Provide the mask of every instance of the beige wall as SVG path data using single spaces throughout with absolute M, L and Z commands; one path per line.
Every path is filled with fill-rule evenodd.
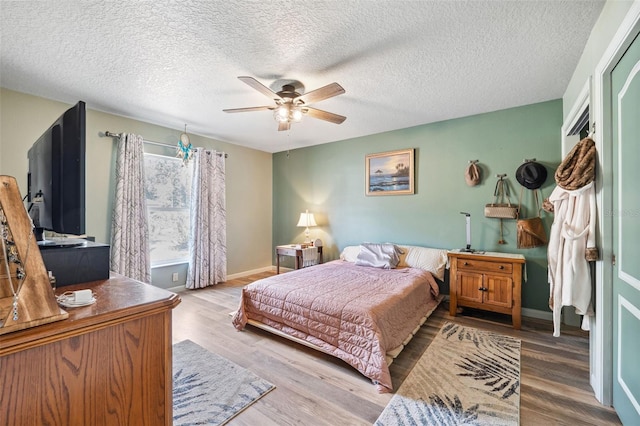
M 267 267 L 272 264 L 272 154 L 190 134 L 193 145 L 224 151 L 229 154 L 226 165 L 226 179 L 228 274 L 237 274 Z M 115 139 L 99 136 L 106 131 L 136 133 L 148 140 L 175 144 L 182 130 L 167 128 L 93 110 L 87 103 L 86 162 L 86 233 L 95 236 L 98 242 L 109 243 L 112 202 L 114 190 L 115 150 Z M 27 152 L 32 144 L 70 105 L 24 94 L 0 88 L 0 174 L 15 176 L 22 194 L 26 194 Z M 154 274 L 154 281 L 165 279 Z

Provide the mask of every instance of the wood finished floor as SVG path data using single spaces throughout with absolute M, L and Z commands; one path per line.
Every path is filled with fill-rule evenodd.
M 276 389 L 252 405 L 228 424 L 235 425 L 372 425 L 393 395 L 378 394 L 371 382 L 354 369 L 340 360 L 250 326 L 245 331 L 237 332 L 231 324 L 229 313 L 237 309 L 242 287 L 255 280 L 271 275 L 269 271 L 204 289 L 179 292 L 183 302 L 173 311 L 173 342 L 189 339 L 213 352 L 229 359 L 276 385 Z M 563 327 L 561 338 L 553 338 L 551 322 L 524 317 L 521 331 L 511 329 L 510 317 L 474 311 L 452 318 L 448 314 L 446 301 L 436 310 L 390 367 L 394 389 L 398 388 L 445 321 L 451 321 L 476 328 L 489 330 L 516 337 L 522 340 L 521 361 L 521 425 L 621 425 L 614 410 L 598 403 L 589 384 L 589 359 L 587 334 L 576 328 Z

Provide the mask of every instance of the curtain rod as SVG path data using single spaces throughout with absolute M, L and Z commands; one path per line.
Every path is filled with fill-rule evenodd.
M 170 144 L 152 141 L 147 140 L 143 139 L 143 143 L 171 148 L 175 149 L 177 145 L 172 145 Z M 104 136 L 107 137 L 114 137 L 119 138 L 123 135 L 120 133 L 116 133 L 108 131 L 105 131 Z M 226 153 L 220 152 L 216 152 L 217 155 L 222 156 L 224 155 L 224 158 L 228 158 L 228 154 Z

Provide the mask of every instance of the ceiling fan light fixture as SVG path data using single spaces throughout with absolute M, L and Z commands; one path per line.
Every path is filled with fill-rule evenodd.
M 289 119 L 289 109 L 288 105 L 280 105 L 279 107 L 275 109 L 274 114 L 274 118 L 279 122 L 287 122 Z
M 346 117 L 336 114 L 310 107 L 308 105 L 345 93 L 344 88 L 337 83 L 332 83 L 315 90 L 313 90 L 302 95 L 295 91 L 295 87 L 291 84 L 283 85 L 281 91 L 275 92 L 254 78 L 246 76 L 240 76 L 239 79 L 264 95 L 275 101 L 275 106 L 262 106 L 243 108 L 225 109 L 222 111 L 230 113 L 269 110 L 273 111 L 274 120 L 278 123 L 278 131 L 283 131 L 290 130 L 291 123 L 302 121 L 302 117 L 306 115 L 310 117 L 338 124 L 343 123 Z
M 301 109 L 298 107 L 294 107 L 291 112 L 291 119 L 296 122 L 300 122 L 302 118 L 302 114 L 303 116 Z

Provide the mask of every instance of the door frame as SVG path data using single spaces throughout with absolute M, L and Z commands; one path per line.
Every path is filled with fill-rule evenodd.
M 594 138 L 599 155 L 596 176 L 596 199 L 598 207 L 598 232 L 600 236 L 600 261 L 596 262 L 595 316 L 591 321 L 590 347 L 591 363 L 591 384 L 597 400 L 605 405 L 612 405 L 613 367 L 613 293 L 612 289 L 613 277 L 612 257 L 614 253 L 613 242 L 613 223 L 612 216 L 605 213 L 614 211 L 613 200 L 613 176 L 612 141 L 614 128 L 611 116 L 611 108 L 612 96 L 610 80 L 610 74 L 631 43 L 640 32 L 640 1 L 636 0 L 630 8 L 595 69 L 593 100 L 593 114 L 596 130 Z
M 561 139 L 562 143 L 561 148 L 561 154 L 563 159 L 580 140 L 579 135 L 568 136 L 567 134 L 575 127 L 579 119 L 587 108 L 590 108 L 591 84 L 592 80 L 590 75 L 584 84 L 565 120 L 561 128 Z M 592 110 L 590 110 L 590 118 L 589 122 L 593 122 Z

